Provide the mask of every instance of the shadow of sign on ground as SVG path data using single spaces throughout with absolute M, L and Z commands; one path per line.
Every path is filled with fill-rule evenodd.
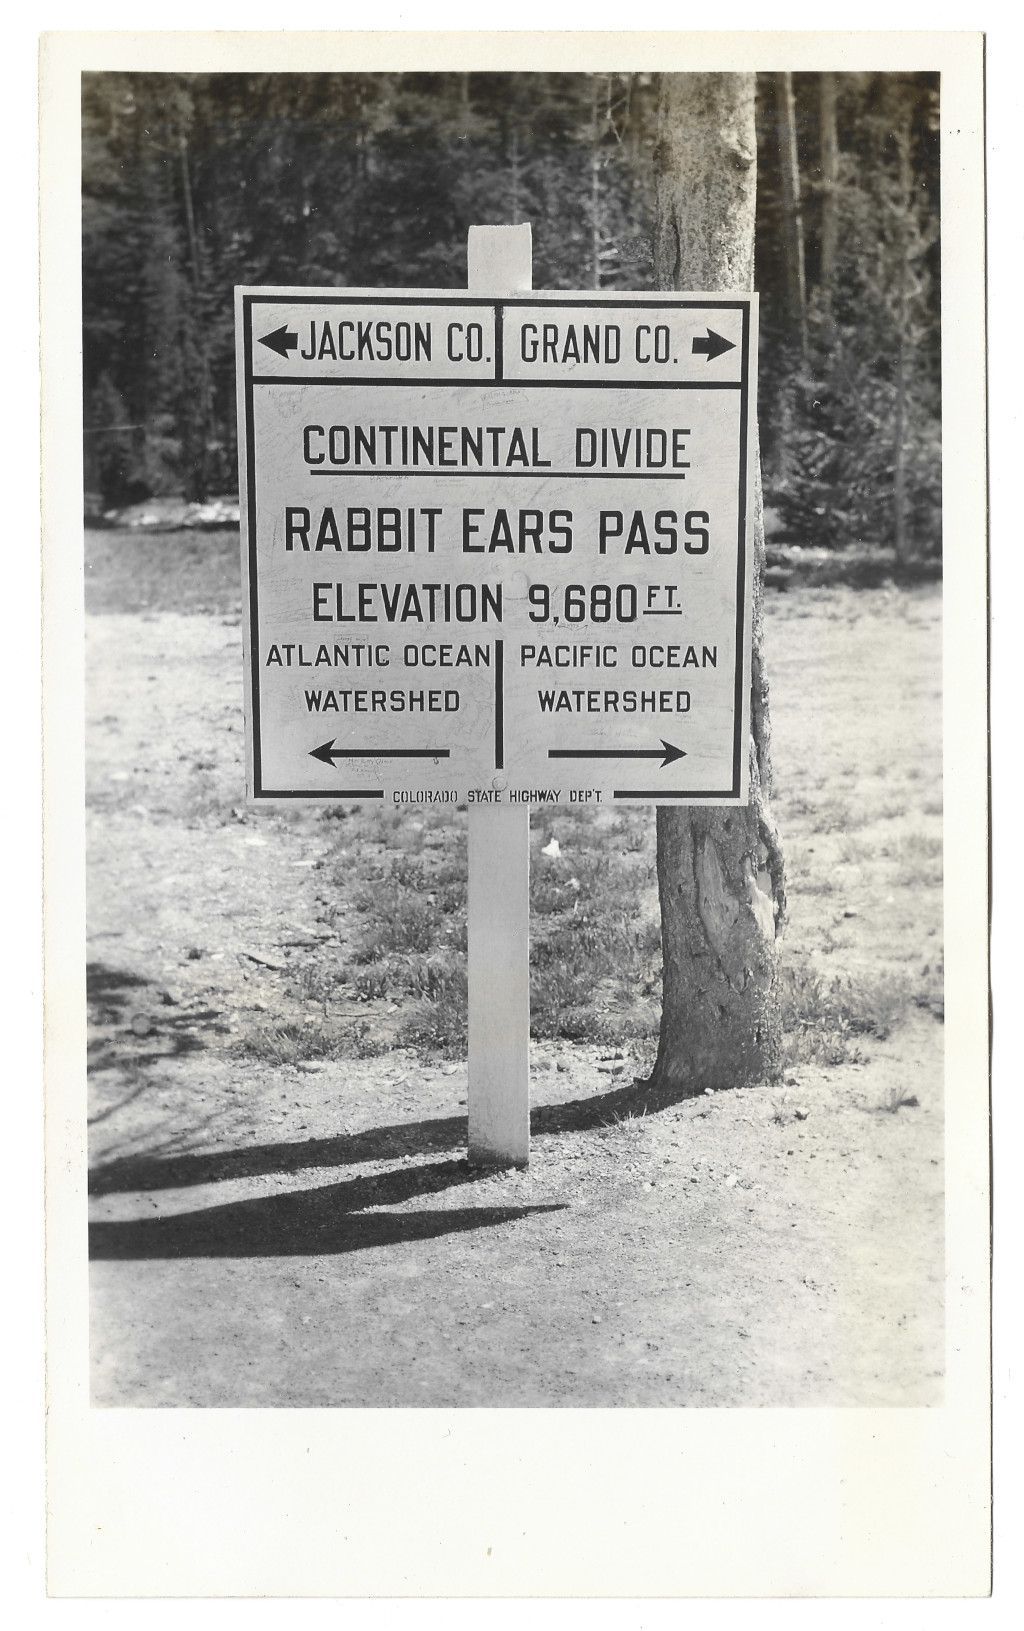
M 215 1206 L 172 1216 L 90 1225 L 90 1256 L 96 1260 L 334 1254 L 425 1239 L 506 1223 L 538 1213 L 565 1209 L 557 1204 L 519 1207 L 469 1207 L 402 1214 L 363 1210 L 400 1204 L 418 1196 L 475 1181 L 478 1176 L 464 1161 L 453 1160 L 374 1176 L 365 1176 L 313 1189 Z

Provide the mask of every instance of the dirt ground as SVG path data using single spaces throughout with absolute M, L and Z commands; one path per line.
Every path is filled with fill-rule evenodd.
M 786 954 L 824 975 L 912 978 L 918 997 L 889 1037 L 846 1049 L 843 1063 L 800 1062 L 781 1083 L 654 1107 L 631 1085 L 638 1062 L 627 1053 L 559 1040 L 535 1043 L 532 1060 L 533 1146 L 529 1172 L 480 1173 L 466 1165 L 466 1062 L 398 1048 L 375 1057 L 275 1063 L 239 1056 L 238 1040 L 270 1018 L 295 1011 L 293 965 L 311 949 L 348 955 L 345 911 L 323 922 L 321 870 L 329 826 L 318 811 L 243 807 L 240 628 L 229 567 L 172 612 L 147 599 L 145 571 L 135 601 L 104 588 L 109 537 L 94 542 L 87 618 L 90 1141 L 93 1402 L 99 1405 L 292 1406 L 785 1406 L 941 1404 L 944 1367 L 941 958 L 939 591 L 798 590 L 770 597 L 768 620 L 779 816 L 789 856 L 792 915 Z M 373 1007 L 339 997 L 357 1024 Z

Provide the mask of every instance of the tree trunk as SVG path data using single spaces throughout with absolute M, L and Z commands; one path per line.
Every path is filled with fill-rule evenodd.
M 591 82 L 590 180 L 591 287 L 598 291 L 601 287 L 601 164 L 599 110 L 598 94 L 599 88 L 598 76 L 594 75 Z
M 510 222 L 517 225 L 521 223 L 521 172 L 518 128 L 514 126 L 511 133 L 510 146 Z
M 805 250 L 795 104 L 791 72 L 776 75 L 776 98 L 780 151 L 781 199 L 787 252 L 786 263 L 788 299 L 792 321 L 800 337 L 801 357 L 806 369 L 808 354 L 806 294 Z
M 820 79 L 820 107 L 821 223 L 819 285 L 821 315 L 826 322 L 831 321 L 833 293 L 838 255 L 838 201 L 839 159 L 837 125 L 837 89 L 835 73 L 823 72 Z
M 910 224 L 913 208 L 913 180 L 910 150 L 909 120 L 896 134 L 899 163 L 899 206 L 900 210 L 899 261 L 896 308 L 898 335 L 893 423 L 893 493 L 895 561 L 898 568 L 904 567 L 909 552 L 908 543 L 906 479 L 907 360 L 909 313 L 909 282 Z
M 186 349 L 196 357 L 198 380 L 195 394 L 198 407 L 198 426 L 192 437 L 192 450 L 186 483 L 186 497 L 201 500 L 209 496 L 209 447 L 213 439 L 212 418 L 212 386 L 203 305 L 203 277 L 194 209 L 187 139 L 182 132 L 179 139 L 184 211 L 192 275 L 193 297 L 186 319 L 191 344 Z
M 770 807 L 771 775 L 768 687 L 762 652 L 764 545 L 759 477 L 755 497 L 753 640 L 749 802 L 746 807 L 657 809 L 657 856 L 663 940 L 663 1010 L 658 1054 L 650 1086 L 684 1095 L 756 1081 L 776 1073 L 780 1052 L 777 938 L 785 920 L 784 860 Z M 744 290 L 752 288 L 756 173 L 754 110 L 755 83 L 753 74 L 662 75 L 656 151 L 655 275 L 659 288 L 705 291 Z

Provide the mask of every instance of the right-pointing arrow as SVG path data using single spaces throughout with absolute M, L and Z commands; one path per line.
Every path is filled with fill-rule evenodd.
M 735 348 L 735 343 L 727 340 L 708 327 L 707 337 L 694 337 L 692 344 L 692 354 L 705 354 L 709 362 L 721 355 L 728 350 Z
M 620 760 L 627 759 L 661 759 L 661 769 L 685 756 L 687 752 L 663 740 L 661 749 L 608 750 L 582 749 L 548 750 L 548 759 L 591 759 L 604 758 Z

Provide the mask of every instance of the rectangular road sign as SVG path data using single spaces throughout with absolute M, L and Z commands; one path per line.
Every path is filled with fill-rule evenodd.
M 389 803 L 744 803 L 747 770 L 757 296 L 538 292 L 494 299 L 453 291 L 264 289 L 236 290 L 246 668 L 247 787 L 251 799 L 376 799 Z

